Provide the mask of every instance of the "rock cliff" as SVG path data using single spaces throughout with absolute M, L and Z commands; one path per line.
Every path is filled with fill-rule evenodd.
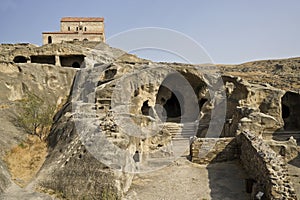
M 298 112 L 300 107 L 300 84 L 299 77 L 300 59 L 271 60 L 254 62 L 237 65 L 200 66 L 176 63 L 157 63 L 142 59 L 106 45 L 86 42 L 51 44 L 40 47 L 28 44 L 1 45 L 0 66 L 0 95 L 1 103 L 0 107 L 2 127 L 0 131 L 1 152 L 2 156 L 26 137 L 24 131 L 13 123 L 14 116 L 18 113 L 16 102 L 22 99 L 27 91 L 34 92 L 47 101 L 58 106 L 63 104 L 57 111 L 47 140 L 48 154 L 43 165 L 32 182 L 31 189 L 69 199 L 120 199 L 129 189 L 135 173 L 147 172 L 163 168 L 188 152 L 191 143 L 191 160 L 203 164 L 240 158 L 240 143 L 234 139 L 244 132 L 252 132 L 263 141 L 269 142 L 274 151 L 286 161 L 296 158 L 298 153 L 297 140 L 299 145 L 300 120 Z M 7 165 L 0 161 L 0 192 L 4 193 L 12 182 Z M 296 138 L 295 142 L 285 141 L 291 136 Z M 284 180 L 288 180 L 288 174 L 285 174 Z

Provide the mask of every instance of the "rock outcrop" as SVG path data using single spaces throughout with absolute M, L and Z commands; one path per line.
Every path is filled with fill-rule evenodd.
M 66 199 L 120 199 L 130 187 L 134 174 L 159 169 L 171 163 L 179 157 L 189 152 L 193 162 L 202 164 L 237 159 L 241 159 L 250 177 L 264 186 L 254 191 L 253 194 L 262 190 L 270 198 L 276 199 L 278 195 L 284 195 L 288 198 L 296 198 L 291 185 L 287 185 L 288 176 L 284 163 L 298 156 L 297 141 L 299 141 L 300 121 L 297 111 L 299 107 L 299 74 L 291 72 L 300 66 L 298 58 L 285 60 L 253 62 L 235 66 L 199 66 L 175 63 L 157 63 L 142 59 L 106 45 L 87 42 L 76 43 L 50 44 L 40 47 L 28 44 L 8 45 L 1 45 L 0 76 L 1 119 L 4 123 L 0 133 L 1 152 L 7 151 L 25 137 L 23 131 L 12 123 L 12 118 L 17 112 L 15 102 L 22 99 L 27 91 L 33 91 L 51 103 L 58 105 L 65 101 L 64 105 L 57 111 L 48 139 L 48 155 L 34 182 L 40 190 Z M 11 181 L 8 171 L 4 163 L 0 162 L 0 192 L 4 191 Z M 274 160 L 278 160 L 279 165 L 264 161 L 259 152 L 261 147 L 251 139 L 262 141 L 266 152 L 271 152 Z M 251 154 L 262 170 L 256 170 L 251 165 Z M 279 167 L 282 174 L 275 177 L 273 167 Z M 288 141 L 272 141 L 277 138 L 284 140 L 292 135 L 296 138 Z M 251 132 L 254 136 L 247 136 L 244 132 Z
M 27 92 L 32 92 L 39 95 L 42 99 L 46 100 L 49 104 L 56 105 L 61 104 L 68 94 L 73 81 L 75 70 L 53 66 L 54 65 L 47 65 L 25 63 L 15 64 L 14 63 L 1 60 L 0 65 L 0 88 L 1 92 L 0 97 L 1 101 L 0 105 L 1 121 L 0 137 L 1 137 L 0 153 L 1 157 L 15 145 L 19 144 L 26 136 L 25 132 L 21 128 L 16 125 L 16 117 L 18 113 L 18 108 L 16 105 L 20 100 L 24 98 Z M 0 191 L 3 192 L 3 190 L 11 184 L 10 176 L 7 170 L 7 166 L 1 161 L 0 170 L 1 182 Z M 11 52 L 20 46 L 9 45 Z M 33 45 L 29 45 L 31 49 Z

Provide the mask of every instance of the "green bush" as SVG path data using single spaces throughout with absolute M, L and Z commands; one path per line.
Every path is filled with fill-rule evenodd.
M 19 115 L 17 117 L 17 121 L 18 123 L 27 133 L 38 136 L 40 139 L 44 139 L 43 138 L 48 131 L 46 130 L 52 125 L 54 112 L 55 111 L 55 107 L 46 102 L 42 99 L 36 95 L 32 93 L 27 93 L 26 98 L 25 98 L 19 102 L 19 106 L 18 107 L 19 111 Z
M 102 192 L 101 199 L 104 200 L 116 200 L 120 199 L 116 191 L 115 191 L 111 188 L 107 188 L 105 187 Z

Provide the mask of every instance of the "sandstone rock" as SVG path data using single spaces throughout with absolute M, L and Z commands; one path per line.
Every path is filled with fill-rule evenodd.
M 180 156 L 185 155 L 190 145 L 192 160 L 197 163 L 210 163 L 240 158 L 251 176 L 258 181 L 256 193 L 264 188 L 265 194 L 278 198 L 279 194 L 291 199 L 295 197 L 292 187 L 288 182 L 288 172 L 282 156 L 288 161 L 296 157 L 297 143 L 293 140 L 282 142 L 269 142 L 270 146 L 264 141 L 271 139 L 279 131 L 297 131 L 300 120 L 297 116 L 299 94 L 297 92 L 300 88 L 298 81 L 299 73 L 290 74 L 291 70 L 297 71 L 299 64 L 299 58 L 282 61 L 262 61 L 233 66 L 203 67 L 177 63 L 155 63 L 110 47 L 105 44 L 85 43 L 73 43 L 51 44 L 40 47 L 28 44 L 10 45 L 0 45 L 0 92 L 2 121 L 4 129 L 0 129 L 1 152 L 8 150 L 24 137 L 24 133 L 12 124 L 9 117 L 15 114 L 14 102 L 22 99 L 26 91 L 35 91 L 50 102 L 56 104 L 69 95 L 67 102 L 57 113 L 48 140 L 49 154 L 36 179 L 37 184 L 45 191 L 53 191 L 63 197 L 72 199 L 95 198 L 100 199 L 105 197 L 120 198 L 130 187 L 134 172 L 153 170 L 170 163 Z M 10 178 L 4 165 L 0 161 L 0 191 L 4 190 L 10 182 Z M 139 155 L 138 161 L 132 157 Z M 81 70 L 72 67 L 81 66 Z M 290 79 L 286 82 L 286 73 Z

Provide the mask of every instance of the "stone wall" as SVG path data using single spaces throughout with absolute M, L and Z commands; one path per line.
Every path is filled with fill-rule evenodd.
M 285 141 L 267 140 L 265 141 L 277 154 L 282 156 L 285 161 L 288 162 L 294 159 L 298 156 L 297 142 L 294 138 L 290 137 L 289 139 Z
M 84 40 L 88 41 L 92 41 L 96 42 L 105 41 L 105 37 L 104 34 L 98 33 L 80 33 L 82 34 L 74 33 L 63 33 L 57 32 L 59 33 L 43 33 L 43 44 L 54 43 L 60 43 L 63 41 L 84 41 Z M 51 37 L 51 42 L 49 42 L 49 37 Z
M 196 138 L 192 141 L 190 151 L 191 158 L 192 162 L 200 164 L 208 164 L 214 162 L 220 162 L 232 160 L 236 159 L 239 155 L 239 151 L 236 139 L 232 137 L 228 138 Z
M 254 183 L 252 187 L 252 197 L 254 197 L 259 191 L 263 192 L 267 199 L 297 199 L 294 189 L 290 182 L 287 169 L 287 166 L 282 157 L 278 155 L 260 138 L 253 134 L 249 132 L 242 132 L 238 138 L 241 150 L 240 159 L 246 171 Z
M 89 32 L 104 32 L 104 23 L 102 22 L 86 22 L 82 21 L 84 22 L 61 22 L 61 31 L 64 32 L 71 31 L 72 32 L 79 31 L 79 28 L 82 27 L 82 31 Z M 70 26 L 70 30 L 69 29 Z
M 104 24 L 104 19 L 102 18 L 72 18 L 68 17 L 66 18 L 62 18 L 61 20 L 60 27 L 60 31 L 58 32 L 46 32 L 42 33 L 43 37 L 43 44 L 57 43 L 61 43 L 63 41 L 88 41 L 103 42 L 105 41 Z

